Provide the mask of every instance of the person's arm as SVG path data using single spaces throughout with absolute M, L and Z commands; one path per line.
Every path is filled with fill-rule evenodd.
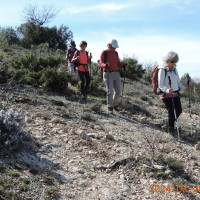
M 105 58 L 104 57 L 104 50 L 101 54 L 99 62 L 99 66 L 104 69 L 106 69 L 106 63 L 104 63 Z
M 74 55 L 71 62 L 72 62 L 72 63 L 77 61 L 79 58 L 77 55 L 77 50 L 74 54 Z
M 165 84 L 165 70 L 163 69 L 159 69 L 158 74 L 158 87 L 161 91 L 165 93 L 169 93 L 169 88 L 167 88 L 167 86 Z
M 69 51 L 67 51 L 66 56 L 67 61 L 68 61 L 69 53 Z

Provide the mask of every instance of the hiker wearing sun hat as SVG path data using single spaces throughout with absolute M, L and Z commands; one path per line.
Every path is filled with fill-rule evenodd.
M 119 71 L 120 68 L 125 68 L 126 66 L 127 65 L 122 65 L 120 62 L 118 54 L 115 50 L 120 47 L 119 46 L 117 40 L 113 39 L 110 43 L 107 44 L 108 49 L 103 51 L 101 54 L 99 64 L 100 66 L 103 70 L 103 79 L 107 89 L 107 99 L 108 113 L 111 114 L 113 113 L 113 109 L 117 111 L 118 111 L 118 104 L 122 91 L 122 86 L 121 79 Z
M 178 118 L 182 112 L 182 108 L 181 104 L 179 91 L 181 90 L 190 91 L 190 87 L 184 87 L 181 83 L 179 79 L 179 75 L 177 69 L 176 63 L 178 63 L 179 59 L 179 57 L 177 53 L 173 51 L 169 51 L 163 58 L 163 64 L 162 66 L 158 66 L 159 71 L 158 72 L 158 89 L 159 89 L 161 93 L 160 97 L 165 105 L 166 108 L 168 112 L 168 132 L 174 136 L 176 136 L 176 134 L 174 130 L 174 126 L 175 120 L 177 124 L 178 122 Z M 177 132 L 179 135 L 178 127 L 178 123 L 177 126 Z

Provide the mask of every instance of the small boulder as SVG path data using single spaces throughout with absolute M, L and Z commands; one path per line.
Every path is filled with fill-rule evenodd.
M 195 146 L 195 150 L 200 150 L 200 144 L 196 144 Z
M 25 121 L 26 123 L 30 123 L 32 120 L 31 116 L 26 115 L 25 117 Z
M 113 141 L 115 141 L 114 135 L 113 137 L 111 134 L 107 134 L 105 138 L 105 139 Z
M 60 119 L 56 117 L 52 119 L 51 122 L 54 123 L 60 123 Z
M 85 140 L 90 141 L 92 141 L 92 139 L 87 135 L 86 130 L 85 132 L 84 130 L 80 132 L 80 137 Z
M 153 165 L 154 168 L 160 170 L 164 170 L 165 168 L 165 166 L 157 165 Z

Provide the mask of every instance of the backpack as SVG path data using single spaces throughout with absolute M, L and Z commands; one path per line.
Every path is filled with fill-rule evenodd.
M 74 65 L 78 67 L 79 65 L 80 67 L 81 63 L 79 63 L 79 59 L 78 61 L 76 61 L 75 60 Z M 80 54 L 80 51 L 78 49 L 77 51 L 77 56 L 81 55 Z M 87 59 L 88 57 L 88 52 L 86 51 Z M 84 63 L 84 65 L 85 65 L 85 64 Z
M 152 83 L 153 91 L 156 95 L 159 95 L 163 93 L 158 87 L 158 73 L 159 71 L 158 66 L 160 65 L 155 65 L 157 66 L 153 67 L 152 71 L 151 78 Z M 167 74 L 167 69 L 163 69 L 165 70 L 165 78 Z

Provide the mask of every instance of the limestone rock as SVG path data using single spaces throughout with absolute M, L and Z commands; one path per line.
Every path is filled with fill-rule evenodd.
M 200 144 L 196 144 L 195 146 L 195 150 L 200 150 Z
M 50 121 L 53 123 L 59 123 L 60 121 L 60 119 L 56 117 L 55 117 Z
M 85 140 L 90 141 L 92 141 L 92 139 L 87 135 L 86 130 L 85 132 L 84 130 L 80 132 L 80 137 Z
M 113 137 L 111 134 L 107 134 L 105 138 L 105 139 L 113 141 L 115 141 L 114 135 Z
M 157 165 L 153 165 L 155 169 L 162 170 L 166 169 L 165 168 L 165 166 Z

